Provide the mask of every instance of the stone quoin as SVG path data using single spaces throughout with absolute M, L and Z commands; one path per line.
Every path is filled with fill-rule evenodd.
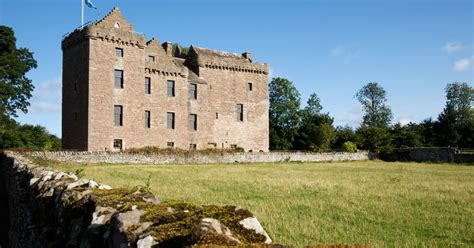
M 62 146 L 66 150 L 110 151 L 149 146 L 164 148 L 199 149 L 223 149 L 241 147 L 248 152 L 268 151 L 269 146 L 268 99 L 268 65 L 252 62 L 251 53 L 236 54 L 202 48 L 192 45 L 186 52 L 180 47 L 167 42 L 160 45 L 157 39 L 146 40 L 145 36 L 135 32 L 133 26 L 125 20 L 119 9 L 115 7 L 107 16 L 100 20 L 75 30 L 66 36 L 62 42 L 63 57 Z

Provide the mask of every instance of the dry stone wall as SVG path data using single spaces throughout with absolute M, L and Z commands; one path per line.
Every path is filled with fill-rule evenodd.
M 78 179 L 75 175 L 37 166 L 18 153 L 4 152 L 0 154 L 0 209 L 1 224 L 0 247 L 7 247 L 147 247 L 170 247 L 235 245 L 249 247 L 283 247 L 272 243 L 271 239 L 254 215 L 248 211 L 234 206 L 198 206 L 182 202 L 174 202 L 162 203 L 147 190 L 137 187 L 129 189 L 115 189 L 91 180 Z
M 367 151 L 361 151 L 354 153 L 346 153 L 342 152 L 326 153 L 290 152 L 244 153 L 220 152 L 202 153 L 198 151 L 194 151 L 179 153 L 145 154 L 136 153 L 108 152 L 76 152 L 62 151 L 60 152 L 32 152 L 31 155 L 49 160 L 55 160 L 63 162 L 71 161 L 89 163 L 122 163 L 145 164 L 175 164 L 198 163 L 248 163 L 301 162 L 345 161 L 369 160 L 373 155 Z

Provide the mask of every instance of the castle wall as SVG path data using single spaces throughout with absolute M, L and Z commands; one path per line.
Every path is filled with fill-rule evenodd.
M 232 144 L 244 148 L 245 151 L 268 151 L 269 143 L 268 108 L 269 108 L 268 95 L 268 76 L 262 73 L 260 74 L 248 72 L 206 68 L 200 67 L 199 72 L 200 76 L 204 77 L 208 83 L 209 97 L 210 120 L 208 121 L 213 124 L 210 129 L 211 137 L 217 144 L 219 148 L 230 148 Z M 244 116 L 243 121 L 237 121 L 236 108 L 236 104 L 243 104 Z M 248 91 L 248 83 L 252 83 L 252 91 Z M 217 112 L 218 118 L 215 117 Z
M 89 41 L 85 39 L 71 46 L 63 47 L 63 51 L 62 100 L 62 145 L 63 149 L 88 150 L 87 136 L 88 128 L 88 99 L 89 85 L 88 81 L 89 49 Z

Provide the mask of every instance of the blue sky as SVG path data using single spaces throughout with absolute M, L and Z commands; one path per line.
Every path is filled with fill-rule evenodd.
M 135 25 L 135 30 L 144 34 L 149 39 L 156 37 L 160 42 L 167 41 L 239 53 L 251 50 L 255 61 L 270 63 L 272 77 L 284 77 L 294 82 L 305 103 L 309 95 L 314 92 L 321 98 L 323 109 L 335 118 L 335 125 L 358 126 L 362 116 L 360 105 L 353 96 L 363 85 L 373 81 L 383 86 L 387 92 L 388 102 L 394 114 L 394 122 L 421 121 L 429 117 L 436 118 L 445 104 L 444 87 L 454 81 L 468 82 L 472 87 L 474 54 L 474 1 L 452 0 L 359 0 L 308 1 L 298 0 L 165 0 L 91 0 L 99 9 L 86 9 L 85 20 L 90 21 L 102 18 L 115 6 L 119 7 L 127 19 Z M 61 92 L 62 52 L 60 47 L 62 36 L 80 25 L 81 15 L 81 0 L 0 0 L 0 23 L 14 28 L 18 47 L 26 47 L 33 52 L 39 66 L 28 74 L 36 87 L 28 114 L 21 114 L 17 120 L 22 123 L 39 124 L 46 126 L 49 131 L 57 135 L 61 135 Z

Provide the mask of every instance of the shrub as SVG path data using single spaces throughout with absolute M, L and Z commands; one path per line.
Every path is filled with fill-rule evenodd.
M 351 152 L 353 153 L 357 151 L 357 145 L 350 141 L 345 141 L 347 142 L 344 142 L 342 146 L 342 150 L 346 152 Z

